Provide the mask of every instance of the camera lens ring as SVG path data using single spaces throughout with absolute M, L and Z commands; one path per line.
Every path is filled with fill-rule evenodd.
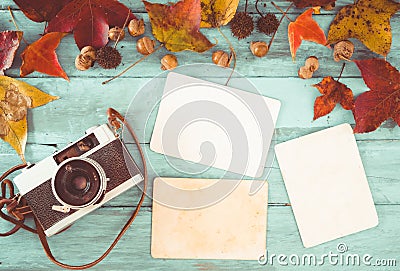
M 52 191 L 56 199 L 64 206 L 74 209 L 80 209 L 96 204 L 103 195 L 107 185 L 107 179 L 104 170 L 99 163 L 92 159 L 85 157 L 73 157 L 62 162 L 58 167 L 51 181 Z M 79 194 L 79 193 L 84 194 L 88 192 L 91 187 L 95 186 L 95 191 L 90 191 L 91 194 L 89 200 L 85 201 L 86 202 L 74 203 L 68 202 L 59 190 L 63 192 L 75 193 Z M 80 163 L 82 167 L 75 168 L 71 165 Z M 60 179 L 62 179 L 62 188 L 60 189 Z M 64 181 L 68 179 L 68 182 Z

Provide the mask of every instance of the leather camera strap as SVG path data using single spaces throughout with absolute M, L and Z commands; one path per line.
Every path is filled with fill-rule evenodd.
M 4 173 L 0 178 L 2 189 L 2 194 L 0 198 L 0 216 L 4 219 L 14 224 L 14 228 L 6 233 L 0 234 L 0 236 L 8 236 L 23 228 L 34 233 L 37 233 L 47 256 L 54 263 L 66 269 L 77 270 L 86 269 L 94 266 L 103 260 L 112 250 L 128 229 L 135 219 L 145 198 L 148 180 L 146 161 L 145 160 L 144 154 L 137 137 L 131 126 L 119 112 L 112 108 L 108 108 L 107 112 L 109 124 L 116 130 L 121 129 L 121 121 L 125 126 L 126 128 L 132 136 L 139 151 L 143 165 L 143 190 L 139 201 L 135 209 L 130 217 L 110 246 L 98 259 L 89 263 L 82 265 L 68 265 L 57 260 L 52 253 L 43 229 L 36 217 L 34 219 L 36 226 L 36 230 L 29 227 L 24 224 L 24 214 L 29 213 L 29 206 L 20 202 L 14 194 L 12 182 L 5 179 L 9 174 L 26 166 L 25 164 L 16 166 Z M 7 211 L 15 217 L 5 215 L 1 210 L 2 206 L 7 206 Z M 6 187 L 9 187 L 9 198 L 6 198 Z

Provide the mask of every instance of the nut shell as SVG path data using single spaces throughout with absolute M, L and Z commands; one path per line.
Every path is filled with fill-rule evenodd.
M 250 49 L 253 55 L 257 56 L 258 57 L 263 57 L 267 54 L 269 49 L 267 44 L 265 42 L 261 41 L 257 41 L 255 42 L 251 42 L 250 45 Z
M 82 54 L 80 54 L 76 57 L 75 62 L 75 67 L 79 70 L 83 71 L 87 70 L 94 65 L 94 61 L 90 56 Z
M 229 67 L 230 65 L 231 59 L 229 55 L 225 52 L 221 50 L 216 50 L 218 51 L 214 51 L 212 55 L 212 59 L 213 63 L 214 63 L 219 66 L 224 67 Z
M 351 41 L 345 40 L 337 43 L 334 47 L 334 51 L 333 56 L 334 54 L 334 60 L 337 62 L 341 60 L 345 60 L 349 61 L 352 56 L 354 52 L 354 45 Z
M 133 19 L 129 22 L 128 27 L 128 31 L 130 35 L 136 37 L 141 35 L 144 34 L 145 30 L 145 26 L 144 21 L 143 19 Z
M 151 54 L 154 50 L 155 45 L 155 41 L 150 39 L 149 37 L 143 37 L 137 41 L 136 48 L 137 46 L 137 51 L 142 54 L 145 55 Z
M 307 58 L 305 62 L 305 67 L 309 69 L 312 72 L 314 72 L 318 70 L 319 68 L 319 63 L 318 58 L 314 56 L 311 56 Z
M 117 41 L 119 36 L 119 40 L 123 40 L 125 36 L 125 30 L 117 26 L 116 26 L 112 28 L 108 31 L 108 36 L 110 40 Z
M 164 70 L 171 70 L 177 67 L 178 65 L 178 61 L 176 56 L 171 54 L 166 54 L 161 60 L 161 69 Z
M 332 1 L 332 2 L 324 6 L 322 6 L 323 9 L 327 11 L 333 10 L 335 7 L 335 1 Z
M 80 53 L 86 57 L 86 56 L 91 58 L 94 61 L 96 58 L 96 51 L 94 47 L 90 46 L 86 46 L 82 48 Z
M 303 79 L 308 79 L 312 78 L 313 74 L 313 73 L 308 67 L 304 66 L 303 66 L 299 69 L 298 74 L 298 76 Z

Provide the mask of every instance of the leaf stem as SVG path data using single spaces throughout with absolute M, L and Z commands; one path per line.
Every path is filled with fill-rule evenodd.
M 273 41 L 274 41 L 275 36 L 279 28 L 279 27 L 281 24 L 286 15 L 286 14 L 290 9 L 293 5 L 293 1 L 290 6 L 285 10 L 283 14 L 279 21 L 278 27 L 274 32 L 269 42 L 268 47 L 268 52 L 269 52 Z
M 336 81 L 339 82 L 339 80 L 340 80 L 343 73 L 344 69 L 346 65 L 345 61 L 342 66 L 342 68 L 338 78 Z
M 115 49 L 117 45 L 120 40 L 120 37 L 122 32 L 126 26 L 127 23 L 131 13 L 130 9 L 128 13 L 128 14 L 122 28 L 122 31 L 120 32 L 119 33 L 116 41 L 114 45 L 114 49 Z
M 294 22 L 287 16 L 286 12 L 285 12 L 278 6 L 273 2 L 271 2 L 272 5 L 281 12 L 284 16 L 285 17 L 291 22 Z M 289 6 L 290 7 L 291 7 L 293 3 Z
M 153 54 L 157 51 L 163 47 L 164 47 L 164 44 L 160 44 L 153 52 L 147 55 L 145 55 L 141 58 L 129 66 L 121 72 L 118 74 L 107 80 L 101 83 L 103 84 L 103 85 L 108 83 L 113 80 L 121 76 L 127 72 L 129 70 L 135 66 L 139 63 L 146 59 L 148 57 Z
M 263 15 L 258 8 L 258 6 L 259 0 L 256 0 L 255 5 L 256 10 L 261 17 L 263 17 Z
M 248 0 L 246 0 L 245 7 L 245 12 L 247 12 L 248 2 Z
M 227 86 L 234 72 L 236 67 L 237 57 L 236 53 L 232 44 L 230 41 L 222 31 L 221 30 L 219 26 L 218 29 L 218 30 L 220 33 L 224 38 L 228 44 L 230 49 L 231 55 L 232 53 L 233 59 L 234 61 L 232 70 L 225 84 Z
M 16 22 L 12 11 L 10 7 L 11 6 L 8 6 L 9 14 L 10 12 L 11 19 L 14 25 L 17 30 L 17 31 L 21 31 L 18 26 Z M 22 39 L 28 47 L 29 44 L 23 36 L 22 34 Z

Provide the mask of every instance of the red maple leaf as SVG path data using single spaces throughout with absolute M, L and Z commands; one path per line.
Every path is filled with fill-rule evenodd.
M 55 17 L 56 15 L 70 0 L 53 0 L 49 1 L 37 0 L 14 0 L 14 1 L 25 15 L 27 17 L 33 21 L 38 22 L 49 21 Z
M 344 84 L 336 81 L 333 77 L 329 76 L 324 78 L 320 83 L 314 85 L 319 91 L 323 95 L 316 98 L 314 105 L 314 120 L 315 120 L 330 113 L 335 107 L 339 103 L 344 109 L 349 110 L 353 110 L 354 106 L 354 97 L 351 89 Z
M 355 133 L 364 133 L 376 130 L 381 124 L 381 123 L 390 118 L 394 119 L 400 127 L 400 74 L 398 70 L 389 63 L 383 59 L 369 59 L 367 60 L 354 60 L 360 70 L 365 83 L 370 89 L 370 91 L 365 92 L 358 96 L 355 102 L 355 110 L 354 114 L 356 123 L 354 130 Z
M 27 75 L 35 71 L 47 74 L 52 76 L 61 77 L 67 80 L 69 80 L 67 75 L 60 65 L 55 51 L 59 44 L 61 39 L 69 33 L 52 32 L 45 35 L 38 40 L 31 44 L 25 49 L 21 55 L 22 60 L 22 64 L 20 70 L 20 74 L 22 77 Z
M 295 22 L 290 22 L 288 28 L 288 35 L 290 46 L 291 55 L 293 60 L 295 60 L 296 53 L 301 44 L 303 40 L 311 41 L 319 44 L 326 45 L 327 42 L 324 31 L 322 30 L 316 21 L 312 19 L 313 10 L 314 9 L 310 8 L 300 15 L 298 17 Z
M 80 49 L 85 46 L 90 45 L 98 49 L 106 45 L 108 41 L 108 35 L 109 25 L 122 27 L 128 16 L 129 16 L 128 20 L 134 19 L 135 17 L 129 8 L 115 0 L 73 0 L 64 7 L 49 23 L 46 32 L 73 32 L 76 44 Z
M 24 32 L 18 31 L 2 31 L 4 32 L 0 32 L 0 75 L 4 75 L 4 70 L 10 68 L 13 62 L 15 55 L 16 52 L 20 44 L 20 41 L 22 37 L 23 33 Z

